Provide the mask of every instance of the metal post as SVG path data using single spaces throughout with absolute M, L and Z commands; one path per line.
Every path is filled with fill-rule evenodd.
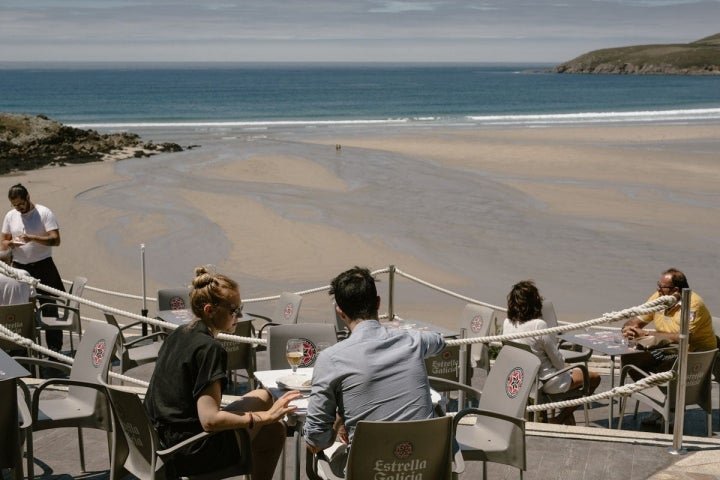
M 147 303 L 146 294 L 146 281 L 145 258 L 145 244 L 140 244 L 141 256 L 141 275 L 142 297 L 142 310 L 141 312 L 142 316 L 147 317 L 148 315 Z M 148 327 L 147 323 L 143 322 L 141 328 L 141 332 L 144 337 L 148 334 Z
M 462 343 L 459 350 L 459 382 L 465 384 L 466 384 L 467 371 L 468 347 L 466 344 Z M 462 410 L 465 406 L 465 393 L 462 389 L 458 393 L 458 411 Z M 466 328 L 460 328 L 460 338 L 462 339 L 466 338 Z
M 679 455 L 683 455 L 687 453 L 686 449 L 682 448 L 682 439 L 684 424 L 685 402 L 685 386 L 687 382 L 687 356 L 689 348 L 689 317 L 691 290 L 687 288 L 682 289 L 681 304 L 681 321 L 679 339 L 678 368 L 676 384 L 675 417 L 673 435 L 673 446 L 668 450 L 670 454 Z
M 390 264 L 389 269 L 389 274 L 388 297 L 388 320 L 390 321 L 394 320 L 394 286 L 395 266 Z

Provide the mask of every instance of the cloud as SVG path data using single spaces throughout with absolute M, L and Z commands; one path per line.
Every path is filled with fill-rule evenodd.
M 0 60 L 127 60 L 138 59 L 197 60 L 213 59 L 239 61 L 263 58 L 267 60 L 355 60 L 432 61 L 565 60 L 591 49 L 645 43 L 687 42 L 719 32 L 717 21 L 720 16 L 720 0 L 490 0 L 479 2 L 471 0 L 358 0 L 348 1 L 326 0 L 231 0 L 213 1 L 181 0 L 3 0 L 0 9 Z

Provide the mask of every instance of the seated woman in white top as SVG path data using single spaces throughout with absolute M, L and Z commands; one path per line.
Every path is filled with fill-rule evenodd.
M 543 298 L 532 280 L 526 280 L 518 283 L 513 286 L 507 297 L 507 317 L 503 325 L 503 334 L 509 334 L 548 329 L 547 323 L 542 319 L 542 302 Z M 556 337 L 553 333 L 513 340 L 517 343 L 522 343 L 530 346 L 531 351 L 539 357 L 541 361 L 539 378 L 542 379 L 565 367 L 563 358 L 558 350 Z M 560 393 L 583 387 L 583 377 L 581 369 L 575 368 L 567 372 L 549 379 L 543 383 L 542 389 L 547 393 Z M 562 409 L 559 415 L 550 421 L 554 423 L 574 424 L 573 412 L 577 408 L 573 406 Z M 600 375 L 595 372 L 589 372 L 589 387 L 590 393 L 594 392 L 600 382 Z

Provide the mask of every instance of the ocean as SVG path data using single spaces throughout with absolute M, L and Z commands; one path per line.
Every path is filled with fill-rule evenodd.
M 158 127 L 237 128 L 243 129 L 333 125 L 515 125 L 640 122 L 694 122 L 720 119 L 720 77 L 686 76 L 565 75 L 548 73 L 553 65 L 477 64 L 472 65 L 302 64 L 109 64 L 0 64 L 0 111 L 43 115 L 72 126 L 109 130 Z

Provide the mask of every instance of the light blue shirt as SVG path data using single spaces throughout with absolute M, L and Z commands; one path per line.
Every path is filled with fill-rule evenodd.
M 354 433 L 354 428 L 359 420 L 398 421 L 433 418 L 433 407 L 424 359 L 440 352 L 446 345 L 440 333 L 424 331 L 402 330 L 387 330 L 376 320 L 365 320 L 358 323 L 348 338 L 322 351 L 315 364 L 304 434 L 306 441 L 311 445 L 324 449 L 332 444 L 334 435 L 332 427 L 338 412 L 342 417 L 351 440 Z

